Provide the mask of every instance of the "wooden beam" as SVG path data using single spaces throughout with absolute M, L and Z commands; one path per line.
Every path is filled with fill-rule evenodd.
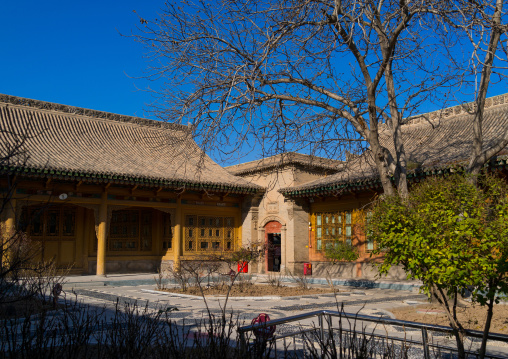
M 108 183 L 104 186 L 104 190 L 106 190 L 111 186 L 111 182 Z
M 132 196 L 133 194 L 135 189 L 136 190 L 138 187 L 138 185 L 134 185 L 131 189 L 130 192 Z
M 76 184 L 75 185 L 74 187 L 76 191 L 78 190 L 79 186 L 82 186 L 80 185 L 84 182 L 81 180 Z
M 160 187 L 155 191 L 154 192 L 154 193 L 156 197 L 159 193 L 160 192 L 161 192 L 163 188 L 161 187 Z
M 48 189 L 49 187 L 50 181 L 51 183 L 51 178 L 48 178 L 45 184 L 45 189 Z

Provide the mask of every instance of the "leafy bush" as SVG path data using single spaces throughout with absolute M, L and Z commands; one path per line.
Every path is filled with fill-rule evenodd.
M 379 266 L 380 273 L 386 274 L 393 265 L 403 265 L 409 279 L 418 279 L 422 281 L 424 292 L 438 300 L 445 310 L 456 337 L 460 357 L 464 357 L 463 339 L 465 331 L 456 314 L 456 308 L 461 295 L 471 292 L 473 301 L 488 306 L 488 314 L 484 329 L 483 351 L 486 344 L 486 336 L 489 331 L 493 305 L 497 301 L 500 294 L 508 292 L 508 190 L 504 180 L 491 176 L 484 176 L 478 179 L 478 187 L 462 175 L 451 175 L 443 178 L 436 177 L 428 179 L 413 189 L 407 198 L 396 196 L 385 196 L 379 199 L 374 206 L 368 229 L 372 238 L 377 242 L 378 248 L 383 248 L 384 261 Z M 374 253 L 382 253 L 379 249 Z
M 342 241 L 336 240 L 331 247 L 325 249 L 325 257 L 331 260 L 334 264 L 341 261 L 354 261 L 359 258 L 359 254 L 357 248 L 351 244 Z

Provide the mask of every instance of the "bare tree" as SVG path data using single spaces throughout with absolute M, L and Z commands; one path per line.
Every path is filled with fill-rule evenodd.
M 508 145 L 508 127 L 495 143 L 485 147 L 482 128 L 487 94 L 494 75 L 498 81 L 506 80 L 506 71 L 508 67 L 508 45 L 507 41 L 508 23 L 508 13 L 507 4 L 502 0 L 490 1 L 472 1 L 462 5 L 462 9 L 468 9 L 472 16 L 467 16 L 468 12 L 462 12 L 464 22 L 459 23 L 473 46 L 473 50 L 471 58 L 471 70 L 473 79 L 475 83 L 475 105 L 472 111 L 474 115 L 473 124 L 473 147 L 467 171 L 473 174 L 471 178 L 474 182 L 485 163 Z
M 19 262 L 25 260 L 27 253 L 22 253 L 27 250 L 26 246 L 21 244 L 24 240 L 21 235 L 15 228 L 15 223 L 8 223 L 3 221 L 7 215 L 12 216 L 16 211 L 11 200 L 15 193 L 17 178 L 13 169 L 26 163 L 28 159 L 28 155 L 26 149 L 26 143 L 30 136 L 30 130 L 18 131 L 11 128 L 2 128 L 0 131 L 0 169 L 3 174 L 0 178 L 2 185 L 2 190 L 0 193 L 0 225 L 0 238 L 1 242 L 0 251 L 0 283 L 2 283 L 6 277 L 12 276 L 14 272 L 21 270 L 24 264 Z M 32 257 L 31 253 L 28 257 Z
M 506 81 L 506 71 L 508 67 L 508 6 L 504 0 L 480 0 L 478 1 L 460 1 L 456 4 L 460 14 L 460 20 L 451 24 L 462 30 L 472 45 L 472 51 L 470 61 L 470 67 L 465 69 L 471 72 L 469 76 L 474 82 L 474 107 L 469 110 L 473 117 L 473 139 L 471 156 L 466 171 L 472 174 L 468 179 L 476 185 L 480 173 L 485 164 L 493 157 L 508 146 L 508 128 L 503 129 L 495 141 L 485 144 L 483 133 L 483 125 L 487 94 L 492 81 Z M 495 300 L 494 295 L 486 302 L 487 308 L 487 315 L 484 327 L 484 334 L 479 353 L 480 359 L 485 357 L 488 333 L 491 325 Z
M 20 179 L 17 174 L 20 169 L 25 169 L 30 160 L 29 147 L 29 142 L 41 134 L 30 122 L 28 126 L 20 129 L 10 117 L 8 108 L 5 112 L 6 120 L 0 130 L 0 167 L 2 190 L 0 194 L 0 312 L 6 309 L 12 311 L 9 307 L 10 303 L 36 297 L 45 303 L 46 296 L 56 284 L 62 285 L 64 271 L 58 272 L 56 265 L 51 261 L 41 261 L 41 244 L 36 241 L 32 241 L 24 230 L 31 221 L 30 215 L 37 216 L 43 208 L 39 209 L 38 213 L 27 213 L 21 219 L 14 202 L 22 200 L 28 200 L 29 197 L 20 198 L 16 196 L 16 190 Z
M 385 194 L 395 193 L 390 177 L 395 176 L 395 184 L 401 196 L 407 195 L 406 160 L 400 127 L 406 118 L 422 110 L 421 105 L 437 98 L 442 102 L 446 91 L 459 82 L 458 71 L 450 72 L 451 67 L 443 67 L 437 52 L 454 45 L 455 38 L 438 26 L 440 14 L 449 14 L 458 11 L 446 2 L 436 1 L 331 0 L 243 1 L 223 0 L 217 3 L 202 1 L 166 4 L 159 18 L 152 21 L 141 18 L 140 32 L 132 36 L 146 45 L 149 60 L 148 78 L 165 82 L 155 93 L 159 96 L 153 107 L 155 114 L 167 121 L 177 122 L 192 119 L 196 136 L 206 150 L 218 149 L 220 155 L 227 156 L 238 150 L 248 150 L 246 140 L 261 142 L 263 155 L 304 149 L 311 153 L 341 159 L 346 151 L 360 153 L 368 149 L 373 157 Z M 380 144 L 379 134 L 384 128 L 391 134 L 395 154 Z

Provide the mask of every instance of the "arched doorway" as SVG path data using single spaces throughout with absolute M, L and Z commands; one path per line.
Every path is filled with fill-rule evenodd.
M 281 253 L 282 255 L 281 230 L 282 226 L 280 222 L 276 221 L 270 221 L 264 227 L 265 231 L 266 259 L 266 270 L 274 272 L 280 272 L 282 260 Z

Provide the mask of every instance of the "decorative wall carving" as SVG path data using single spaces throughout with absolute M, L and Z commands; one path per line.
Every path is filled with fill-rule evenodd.
M 292 205 L 288 205 L 287 209 L 288 217 L 288 218 L 290 221 L 293 220 L 294 214 L 293 210 L 293 206 Z
M 253 227 L 254 230 L 257 230 L 258 226 L 258 212 L 257 210 L 253 210 L 252 213 L 252 218 L 251 220 Z
M 279 206 L 278 202 L 274 201 L 270 201 L 272 202 L 268 202 L 266 206 L 267 212 L 268 213 L 279 213 Z

